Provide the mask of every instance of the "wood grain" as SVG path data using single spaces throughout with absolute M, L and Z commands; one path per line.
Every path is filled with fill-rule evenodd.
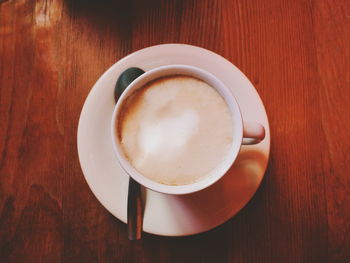
M 229 1 L 161 0 L 137 1 L 106 0 L 102 1 L 64 0 L 9 0 L 0 4 L 0 262 L 309 262 L 350 262 L 350 116 L 350 2 L 346 0 L 291 1 L 285 0 L 250 1 L 238 0 Z M 134 51 L 152 45 L 171 42 L 198 45 L 220 54 L 235 64 L 250 78 L 264 101 L 270 120 L 272 139 L 271 155 L 268 170 L 262 185 L 250 203 L 236 216 L 220 227 L 199 235 L 180 238 L 165 238 L 146 234 L 141 241 L 130 242 L 127 237 L 126 226 L 107 212 L 95 198 L 84 180 L 77 157 L 76 134 L 80 110 L 89 91 L 96 80 L 113 62 Z

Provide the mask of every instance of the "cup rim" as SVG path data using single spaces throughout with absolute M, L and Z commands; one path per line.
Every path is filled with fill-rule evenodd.
M 241 112 L 237 101 L 231 91 L 219 79 L 209 72 L 200 68 L 187 65 L 174 64 L 170 65 L 162 66 L 150 70 L 146 72 L 133 81 L 123 92 L 115 105 L 111 121 L 111 133 L 113 149 L 118 160 L 124 171 L 136 181 L 147 188 L 160 193 L 178 195 L 193 193 L 204 189 L 210 186 L 222 178 L 231 167 L 236 159 L 241 148 L 243 136 L 243 122 Z M 229 152 L 224 162 L 209 175 L 191 184 L 179 185 L 166 185 L 152 180 L 143 175 L 134 168 L 124 155 L 123 151 L 117 138 L 118 134 L 116 123 L 121 109 L 126 99 L 136 90 L 142 87 L 147 83 L 160 77 L 179 74 L 196 77 L 206 82 L 215 89 L 222 96 L 229 107 L 234 124 L 233 131 L 234 132 L 233 141 Z

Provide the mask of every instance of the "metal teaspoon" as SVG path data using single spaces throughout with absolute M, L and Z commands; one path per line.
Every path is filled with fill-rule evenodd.
M 142 231 L 143 212 L 141 198 L 141 185 L 129 176 L 128 196 L 127 207 L 127 216 L 128 236 L 129 240 L 137 240 L 141 239 Z M 133 67 L 129 68 L 122 72 L 118 79 L 115 87 L 114 96 L 116 102 L 122 93 L 127 87 L 130 83 L 145 72 L 141 69 Z

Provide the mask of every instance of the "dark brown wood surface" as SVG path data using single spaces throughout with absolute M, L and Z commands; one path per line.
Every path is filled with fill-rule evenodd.
M 77 0 L 7 0 L 0 5 L 0 262 L 229 262 L 345 262 L 350 262 L 350 26 L 350 1 L 346 0 L 248 0 L 171 0 L 97 1 Z M 139 49 L 161 43 L 186 43 L 201 46 L 222 55 L 235 64 L 251 79 L 264 101 L 271 125 L 272 145 L 268 170 L 261 186 L 252 200 L 239 214 L 223 225 L 206 233 L 184 238 L 166 238 L 146 234 L 141 241 L 132 242 L 127 239 L 127 227 L 106 211 L 93 195 L 85 181 L 78 161 L 76 141 L 78 118 L 85 99 L 93 84 L 106 69 L 122 57 Z

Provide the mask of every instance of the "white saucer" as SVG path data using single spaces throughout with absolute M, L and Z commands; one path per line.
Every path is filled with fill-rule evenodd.
M 115 104 L 113 95 L 115 84 L 121 72 L 130 67 L 139 67 L 146 71 L 159 66 L 171 64 L 184 64 L 196 66 L 212 73 L 220 79 L 231 89 L 239 104 L 245 121 L 255 121 L 264 125 L 266 129 L 266 138 L 260 144 L 251 146 L 243 146 L 236 161 L 231 169 L 222 179 L 212 186 L 202 191 L 193 194 L 182 196 L 174 196 L 162 194 L 145 189 L 144 194 L 145 203 L 143 229 L 145 232 L 165 236 L 180 236 L 196 234 L 213 228 L 225 222 L 238 212 L 253 196 L 260 184 L 264 175 L 268 160 L 270 145 L 270 136 L 268 120 L 262 101 L 254 87 L 241 71 L 224 58 L 210 51 L 194 46 L 179 44 L 165 44 L 142 49 L 120 60 L 101 76 L 92 89 L 87 98 L 81 113 L 78 129 L 78 150 L 80 162 L 86 180 L 93 193 L 106 209 L 121 221 L 126 222 L 127 212 L 128 177 L 117 161 L 113 151 L 110 135 L 110 121 Z

